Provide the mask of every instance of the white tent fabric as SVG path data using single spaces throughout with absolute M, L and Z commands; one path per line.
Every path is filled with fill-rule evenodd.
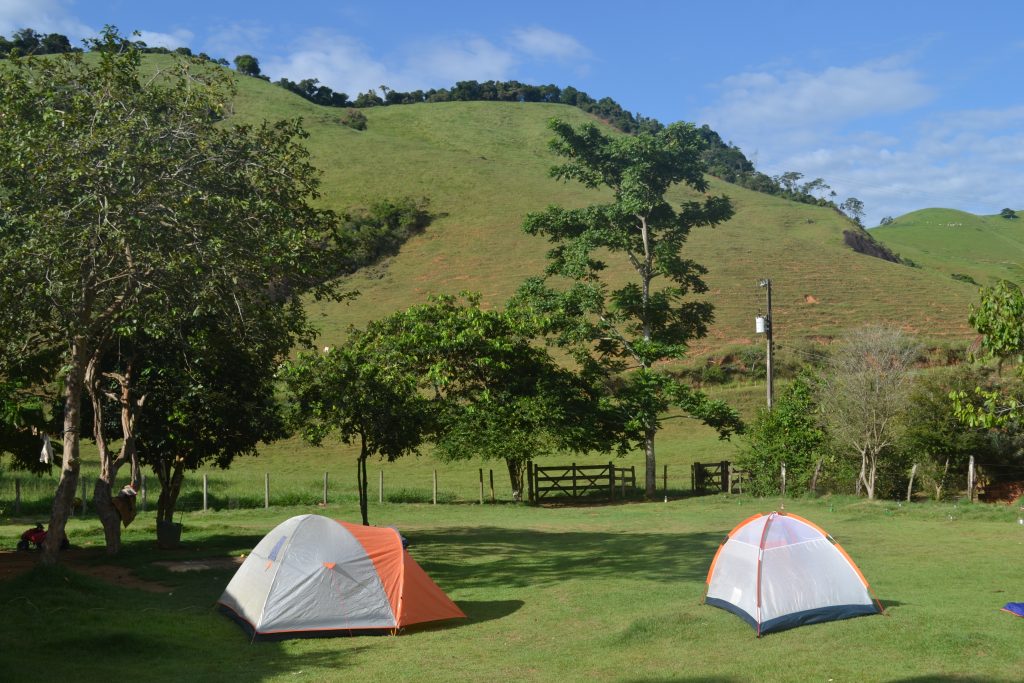
M 255 635 L 334 631 L 394 630 L 413 623 L 465 616 L 429 578 L 403 548 L 402 539 L 397 530 L 351 525 L 318 515 L 301 515 L 282 522 L 261 540 L 241 565 L 218 602 L 250 627 Z
M 774 512 L 768 515 L 755 515 L 734 528 L 715 556 L 707 577 L 706 602 L 737 614 L 753 626 L 761 634 L 807 624 L 878 613 L 882 610 L 872 598 L 869 587 L 861 572 L 841 547 L 824 531 L 809 521 L 794 515 Z

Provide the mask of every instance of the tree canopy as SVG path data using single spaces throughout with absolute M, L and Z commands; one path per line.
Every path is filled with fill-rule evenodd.
M 613 374 L 629 369 L 616 395 L 626 416 L 626 438 L 643 446 L 646 454 L 646 494 L 653 497 L 656 478 L 654 440 L 664 413 L 674 406 L 716 428 L 724 436 L 741 427 L 737 414 L 721 402 L 713 401 L 654 367 L 659 361 L 684 357 L 689 341 L 704 336 L 713 317 L 711 303 L 690 298 L 707 290 L 702 278 L 707 270 L 681 253 L 692 227 L 713 226 L 732 217 L 732 207 L 727 197 L 705 195 L 701 201 L 686 201 L 676 210 L 664 197 L 670 187 L 681 183 L 699 192 L 707 192 L 700 139 L 692 124 L 674 124 L 657 133 L 610 137 L 590 123 L 576 128 L 556 119 L 550 125 L 556 136 L 550 146 L 566 162 L 551 169 L 554 179 L 578 181 L 588 188 L 611 190 L 611 202 L 578 209 L 550 208 L 527 216 L 523 225 L 528 234 L 546 236 L 552 244 L 547 275 L 568 278 L 573 284 L 566 290 L 553 289 L 542 278 L 534 278 L 521 288 L 518 296 L 549 318 L 548 330 L 585 367 L 596 364 Z M 601 278 L 605 265 L 597 255 L 602 249 L 629 262 L 636 279 L 614 290 Z
M 308 205 L 317 195 L 318 176 L 300 142 L 305 133 L 296 121 L 248 126 L 225 125 L 232 89 L 230 73 L 202 61 L 179 56 L 169 69 L 153 76 L 140 71 L 141 51 L 110 27 L 91 45 L 98 58 L 86 61 L 77 52 L 46 59 L 14 57 L 0 73 L 0 309 L 14 324 L 5 327 L 1 344 L 3 373 L 24 345 L 57 350 L 62 361 L 63 447 L 62 474 L 50 523 L 51 537 L 59 540 L 77 487 L 83 396 L 101 409 L 107 381 L 117 382 L 122 410 L 139 410 L 144 400 L 132 382 L 141 366 L 126 375 L 102 364 L 119 340 L 168 338 L 182 321 L 216 316 L 235 318 L 240 342 L 269 322 L 292 339 L 309 336 L 301 294 L 331 295 L 332 249 L 337 217 Z M 122 450 L 116 455 L 101 448 L 100 503 L 107 501 L 120 464 L 137 462 L 133 440 L 124 435 Z M 47 545 L 47 559 L 55 561 L 56 545 Z M 96 426 L 92 436 L 103 439 Z

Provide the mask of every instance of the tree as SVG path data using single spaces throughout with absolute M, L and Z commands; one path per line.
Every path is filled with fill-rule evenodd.
M 366 332 L 352 331 L 345 345 L 330 348 L 321 354 L 305 354 L 287 366 L 284 375 L 291 399 L 290 420 L 310 443 L 319 445 L 332 433 L 346 443 L 358 442 L 357 483 L 362 523 L 369 526 L 366 463 L 369 456 L 380 455 L 391 461 L 406 454 L 415 453 L 431 429 L 433 415 L 427 398 L 418 393 L 416 376 L 410 372 L 404 358 L 391 347 L 386 336 L 378 334 L 375 323 L 371 323 Z
M 1018 217 L 1017 213 L 1013 210 L 1009 208 L 1005 208 L 1000 212 L 1000 216 L 1005 219 L 1012 220 L 1017 219 Z
M 896 328 L 867 327 L 854 332 L 841 343 L 830 357 L 828 370 L 819 386 L 818 399 L 828 430 L 839 446 L 851 447 L 861 461 L 855 489 L 859 492 L 863 489 L 870 500 L 875 497 L 877 475 L 884 456 L 894 449 L 900 435 L 901 419 L 911 384 L 911 367 L 918 354 L 917 345 Z
M 987 381 L 978 370 L 962 366 L 933 370 L 914 381 L 903 418 L 905 424 L 901 440 L 901 448 L 912 455 L 922 468 L 923 478 L 931 483 L 936 501 L 940 499 L 954 477 L 958 476 L 963 483 L 969 457 L 973 456 L 985 462 L 991 462 L 998 457 L 992 441 L 986 431 L 969 427 L 957 418 L 955 404 L 948 399 L 951 393 L 965 392 L 973 387 L 986 385 Z
M 142 77 L 140 50 L 109 26 L 92 45 L 99 58 L 87 61 L 75 52 L 51 59 L 15 58 L 0 75 L 0 310 L 18 325 L 0 330 L 0 356 L 6 364 L 19 344 L 57 351 L 61 358 L 63 439 L 62 472 L 54 503 L 44 561 L 54 563 L 77 487 L 83 399 L 88 396 L 94 415 L 93 436 L 100 447 L 100 481 L 94 494 L 111 552 L 118 551 L 118 518 L 111 505 L 111 491 L 120 467 L 130 463 L 134 484 L 139 470 L 135 428 L 145 401 L 138 380 L 144 359 L 117 369 L 103 364 L 118 340 L 168 337 L 176 322 L 212 316 L 233 317 L 243 336 L 267 319 L 253 310 L 263 309 L 293 335 L 308 335 L 301 294 L 333 295 L 330 245 L 337 220 L 332 213 L 311 208 L 307 201 L 316 197 L 317 175 L 299 141 L 305 132 L 293 121 L 250 127 L 221 124 L 231 93 L 230 75 L 213 66 L 182 57 L 158 77 Z M 119 453 L 111 451 L 100 425 L 111 381 L 124 426 Z
M 243 54 L 235 57 L 233 61 L 237 72 L 246 75 L 256 77 L 261 76 L 261 69 L 257 58 L 248 54 Z
M 982 288 L 979 305 L 972 306 L 968 321 L 982 336 L 982 347 L 987 358 L 996 360 L 1000 372 L 1003 364 L 1009 358 L 1020 358 L 1024 351 L 1024 292 L 1014 283 L 1002 280 L 990 287 Z M 1024 412 L 1024 403 L 1016 395 L 1002 391 L 998 388 L 985 388 L 977 385 L 971 393 L 961 388 L 949 393 L 958 418 L 971 427 L 1004 428 L 1019 420 Z M 1018 365 L 1018 376 L 1024 376 Z
M 865 212 L 865 207 L 862 201 L 854 197 L 849 197 L 840 204 L 839 208 L 857 225 L 863 227 L 863 219 Z
M 464 293 L 464 302 L 450 295 L 435 296 L 427 304 L 415 306 L 378 322 L 375 329 L 403 358 L 418 378 L 421 391 L 431 396 L 436 419 L 431 436 L 441 457 L 454 460 L 475 457 L 505 460 L 513 492 L 524 491 L 523 475 L 527 461 L 558 451 L 586 452 L 592 450 L 609 451 L 614 444 L 616 415 L 594 378 L 559 366 L 545 348 L 533 344 L 537 328 L 528 311 L 514 309 L 505 311 L 482 310 L 478 294 Z
M 781 466 L 785 463 L 789 490 L 815 490 L 823 466 L 832 453 L 829 435 L 822 426 L 816 397 L 814 391 L 816 378 L 802 373 L 790 383 L 775 402 L 771 410 L 761 409 L 756 420 L 747 430 L 744 439 L 746 446 L 742 451 L 738 464 L 750 473 L 752 494 L 763 496 L 775 495 L 780 491 Z
M 664 199 L 669 187 L 681 183 L 701 193 L 708 189 L 701 160 L 702 140 L 691 124 L 678 123 L 655 134 L 642 133 L 632 137 L 607 137 L 592 123 L 575 128 L 556 119 L 549 124 L 556 135 L 550 147 L 567 161 L 551 170 L 553 178 L 578 181 L 590 189 L 606 188 L 611 191 L 611 202 L 578 209 L 554 207 L 527 216 L 523 228 L 531 235 L 546 235 L 555 246 L 549 253 L 548 275 L 567 278 L 574 283 L 567 291 L 555 291 L 539 278 L 526 282 L 517 296 L 551 319 L 550 331 L 564 347 L 571 348 L 584 369 L 596 363 L 612 374 L 629 369 L 616 396 L 627 419 L 625 437 L 643 446 L 646 460 L 645 495 L 654 497 L 656 484 L 655 438 L 667 410 L 673 406 L 715 427 L 724 436 L 741 427 L 737 414 L 722 403 L 709 399 L 654 367 L 659 361 L 683 357 L 689 341 L 704 336 L 713 317 L 710 303 L 686 299 L 689 294 L 706 292 L 703 267 L 680 254 L 692 227 L 716 225 L 732 216 L 732 206 L 725 196 L 705 196 L 703 201 L 686 201 L 676 210 Z M 605 265 L 594 252 L 605 249 L 629 262 L 636 280 L 611 291 L 601 276 Z M 659 289 L 652 287 L 660 279 L 667 283 Z

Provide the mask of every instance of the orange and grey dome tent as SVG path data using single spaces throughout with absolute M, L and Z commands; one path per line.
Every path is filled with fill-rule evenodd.
M 394 632 L 412 624 L 466 617 L 463 613 L 427 575 L 404 548 L 402 538 L 396 529 L 361 526 L 310 514 L 290 518 L 280 524 L 264 537 L 243 562 L 218 601 L 230 614 L 249 628 L 254 637 L 378 633 Z
M 803 625 L 880 613 L 884 611 L 872 594 L 866 579 L 850 557 L 832 537 L 813 523 L 801 517 L 782 512 L 750 516 L 734 528 L 719 548 L 708 571 L 705 602 L 738 615 L 756 629 L 758 635 Z

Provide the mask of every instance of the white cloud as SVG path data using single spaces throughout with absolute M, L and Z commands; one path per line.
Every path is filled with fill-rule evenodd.
M 555 58 L 559 60 L 584 59 L 590 56 L 589 51 L 572 36 L 554 31 L 543 27 L 536 26 L 529 28 L 517 30 L 513 32 L 512 44 L 520 51 L 529 57 L 539 59 Z
M 294 80 L 315 78 L 337 91 L 344 92 L 353 98 L 359 93 L 385 85 L 396 90 L 408 90 L 450 86 L 460 80 L 507 79 L 516 62 L 514 55 L 481 38 L 473 37 L 461 40 L 436 41 L 415 46 L 399 64 L 386 63 L 374 57 L 361 42 L 348 36 L 326 33 L 321 31 L 308 36 L 301 44 L 318 46 L 314 48 L 302 48 L 282 56 L 271 56 L 260 62 L 262 70 L 274 79 L 284 77 Z
M 249 54 L 253 55 L 262 54 L 265 41 L 267 37 L 272 35 L 272 31 L 266 26 L 252 22 L 236 22 L 226 25 L 213 27 L 203 43 L 203 50 L 215 57 L 222 57 L 230 61 L 236 56 L 243 54 Z
M 25 28 L 31 28 L 42 33 L 59 33 L 67 36 L 73 45 L 77 45 L 81 39 L 95 36 L 97 31 L 74 18 L 66 6 L 66 2 L 62 0 L 0 0 L 0 34 L 10 37 L 13 32 Z
M 705 118 L 717 129 L 730 136 L 779 130 L 793 132 L 806 131 L 815 126 L 832 126 L 867 116 L 905 111 L 926 103 L 934 97 L 933 90 L 921 82 L 919 73 L 888 60 L 851 67 L 830 67 L 818 73 L 797 70 L 775 73 L 763 72 L 745 73 L 729 77 L 721 84 L 722 95 L 719 102 L 705 112 Z
M 1005 206 L 1024 207 L 1024 198 L 1019 187 L 1019 172 L 1024 160 L 1024 107 L 942 111 L 939 96 L 903 58 L 895 57 L 854 66 L 831 67 L 815 72 L 804 70 L 765 69 L 729 77 L 720 84 L 721 98 L 705 112 L 705 120 L 726 139 L 734 141 L 766 173 L 773 175 L 794 169 L 809 179 L 822 176 L 841 199 L 854 195 L 866 203 L 868 225 L 876 225 L 884 215 L 897 215 L 927 207 L 952 207 L 978 213 L 995 213 Z
M 174 49 L 180 47 L 191 47 L 191 42 L 194 36 L 192 32 L 182 29 L 170 33 L 166 33 L 144 30 L 139 31 L 139 39 L 146 43 L 150 47 L 161 47 L 169 49 Z

